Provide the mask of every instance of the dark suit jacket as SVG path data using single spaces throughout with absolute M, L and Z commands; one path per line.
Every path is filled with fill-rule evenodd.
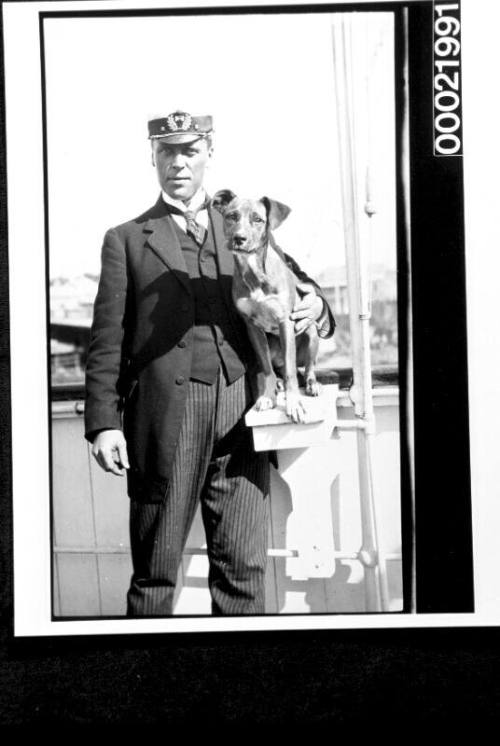
M 123 428 L 127 444 L 131 468 L 127 473 L 129 494 L 138 498 L 148 493 L 165 494 L 185 407 L 193 346 L 194 300 L 186 267 L 178 239 L 162 196 L 150 210 L 137 218 L 106 232 L 102 252 L 102 269 L 94 310 L 86 374 L 85 434 L 90 442 L 98 430 Z M 225 245 L 222 218 L 217 211 L 209 209 L 214 229 L 219 276 L 227 308 L 237 329 L 246 337 L 246 326 L 234 308 L 231 296 L 233 257 Z M 301 280 L 312 282 L 295 264 L 294 270 Z M 249 344 L 247 366 L 251 366 L 253 355 Z M 330 313 L 332 334 L 335 323 Z

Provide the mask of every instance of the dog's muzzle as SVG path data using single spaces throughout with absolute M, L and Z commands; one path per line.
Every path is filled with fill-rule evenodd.
M 230 247 L 232 252 L 243 254 L 248 254 L 255 253 L 256 247 L 252 245 L 250 241 L 246 237 L 233 236 L 230 242 Z
M 246 247 L 234 245 L 231 246 L 231 250 L 233 253 L 247 255 L 251 254 L 256 253 L 256 248 L 254 248 L 250 246 Z

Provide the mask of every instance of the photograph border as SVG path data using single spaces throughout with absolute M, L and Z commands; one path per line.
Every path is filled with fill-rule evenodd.
M 449 531 L 449 506 L 439 500 L 444 481 L 432 482 L 429 462 L 436 462 L 435 455 L 442 437 L 428 438 L 428 432 L 421 438 L 422 428 L 417 418 L 415 424 L 416 518 L 415 561 L 412 567 L 413 549 L 403 538 L 405 614 L 411 605 L 411 578 L 416 575 L 416 610 L 418 614 L 473 613 L 473 582 L 472 538 L 468 452 L 468 435 L 463 443 L 464 412 L 450 411 L 449 402 L 435 399 L 435 386 L 425 380 L 415 378 L 415 402 L 430 401 L 434 418 L 446 417 L 458 443 L 463 469 L 453 471 L 454 477 L 445 484 L 453 496 L 454 515 L 453 532 Z M 328 4 L 291 6 L 238 6 L 228 10 L 234 13 L 248 12 L 250 8 L 258 13 L 292 12 L 352 12 L 359 6 L 366 12 L 377 10 L 394 13 L 397 26 L 401 26 L 401 9 L 408 6 L 410 50 L 410 123 L 411 193 L 424 193 L 417 210 L 411 201 L 411 241 L 413 245 L 427 245 L 430 226 L 435 230 L 433 207 L 443 185 L 451 175 L 458 179 L 459 188 L 452 196 L 452 201 L 439 206 L 441 219 L 460 216 L 458 250 L 455 236 L 438 229 L 435 244 L 444 247 L 440 268 L 451 256 L 458 261 L 454 278 L 457 303 L 453 304 L 447 296 L 437 298 L 437 313 L 454 314 L 459 321 L 465 318 L 464 248 L 463 243 L 463 186 L 461 165 L 452 165 L 449 158 L 439 160 L 447 165 L 433 170 L 424 144 L 432 127 L 432 115 L 427 118 L 429 106 L 422 106 L 417 94 L 417 81 L 421 82 L 421 89 L 428 90 L 431 67 L 427 77 L 421 66 L 432 32 L 432 2 L 410 2 Z M 456 356 L 443 358 L 439 335 L 431 336 L 426 324 L 419 328 L 420 319 L 427 316 L 418 305 L 421 278 L 426 273 L 428 258 L 412 253 L 411 266 L 413 308 L 412 343 L 415 362 L 428 350 L 435 352 L 441 381 L 446 381 L 453 368 L 456 393 L 467 401 L 467 350 L 464 326 L 451 334 Z M 143 15 L 145 11 L 49 11 L 40 13 L 40 27 L 45 17 L 84 15 Z M 411 454 L 404 442 L 407 422 L 401 421 L 402 492 L 410 486 Z M 443 591 L 442 584 L 435 581 L 435 565 L 444 562 L 448 574 L 457 580 Z M 398 244 L 400 253 L 406 242 L 403 217 L 404 201 L 398 195 Z M 398 303 L 400 313 L 409 292 L 404 272 L 399 272 Z M 403 537 L 412 525 L 412 510 L 403 498 Z M 400 388 L 400 417 L 406 419 L 404 398 L 409 392 Z M 184 8 L 175 10 L 176 15 L 197 15 L 201 9 Z M 403 333 L 400 338 L 400 367 L 407 352 Z M 404 84 L 397 72 L 396 96 L 401 95 Z M 45 202 L 45 240 L 48 247 L 47 201 Z M 221 6 L 201 12 L 224 13 L 229 9 Z M 406 327 L 406 310 L 399 320 L 401 333 Z M 44 178 L 45 200 L 47 196 L 47 173 L 45 160 Z M 156 8 L 150 14 L 171 15 L 170 9 L 160 13 Z M 419 464 L 426 464 L 427 479 L 423 475 Z M 448 455 L 456 468 L 456 453 Z M 445 524 L 447 528 L 445 543 L 441 530 Z M 430 502 L 434 505 L 431 513 L 425 509 Z M 426 177 L 426 169 L 431 169 L 432 178 Z M 441 290 L 438 278 L 433 287 Z M 396 59 L 401 53 L 400 45 L 396 50 Z M 303 615 L 306 621 L 315 615 Z M 372 615 L 363 615 L 367 623 Z M 46 136 L 44 107 L 44 141 Z M 283 615 L 277 615 L 277 621 L 283 620 Z M 120 617 L 119 623 L 130 622 Z M 465 374 L 456 376 L 457 369 Z M 393 612 L 381 616 L 396 616 Z M 58 618 L 57 623 L 69 620 Z M 418 222 L 424 218 L 423 228 Z M 400 375 L 400 386 L 405 377 Z

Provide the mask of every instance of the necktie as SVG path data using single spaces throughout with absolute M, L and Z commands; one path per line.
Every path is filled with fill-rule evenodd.
M 195 210 L 189 210 L 183 211 L 173 205 L 169 204 L 168 205 L 169 212 L 175 214 L 180 215 L 186 219 L 186 233 L 192 237 L 198 245 L 202 244 L 204 240 L 206 232 L 205 228 L 196 221 L 196 216 L 198 212 L 208 207 L 209 202 L 208 198 Z
M 197 244 L 201 246 L 204 240 L 205 236 L 205 231 L 204 227 L 199 224 L 196 220 L 196 214 L 204 207 L 203 205 L 196 211 L 187 210 L 183 214 L 186 221 L 186 232 L 194 239 Z

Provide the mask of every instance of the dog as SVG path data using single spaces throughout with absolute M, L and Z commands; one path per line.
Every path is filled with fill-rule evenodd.
M 306 412 L 300 396 L 297 375 L 297 365 L 305 365 L 305 394 L 318 397 L 320 386 L 316 379 L 315 369 L 319 340 L 315 324 L 310 325 L 305 331 L 296 336 L 290 315 L 300 296 L 297 278 L 287 265 L 284 255 L 274 242 L 271 231 L 281 225 L 290 212 L 290 208 L 280 202 L 264 197 L 258 200 L 240 199 L 231 190 L 220 190 L 213 196 L 212 205 L 224 217 L 224 232 L 228 247 L 233 253 L 235 264 L 232 289 L 233 302 L 245 320 L 250 340 L 255 351 L 259 365 L 257 380 L 258 397 L 255 406 L 258 411 L 275 407 L 278 393 L 284 390 L 286 415 L 296 422 L 304 422 Z

